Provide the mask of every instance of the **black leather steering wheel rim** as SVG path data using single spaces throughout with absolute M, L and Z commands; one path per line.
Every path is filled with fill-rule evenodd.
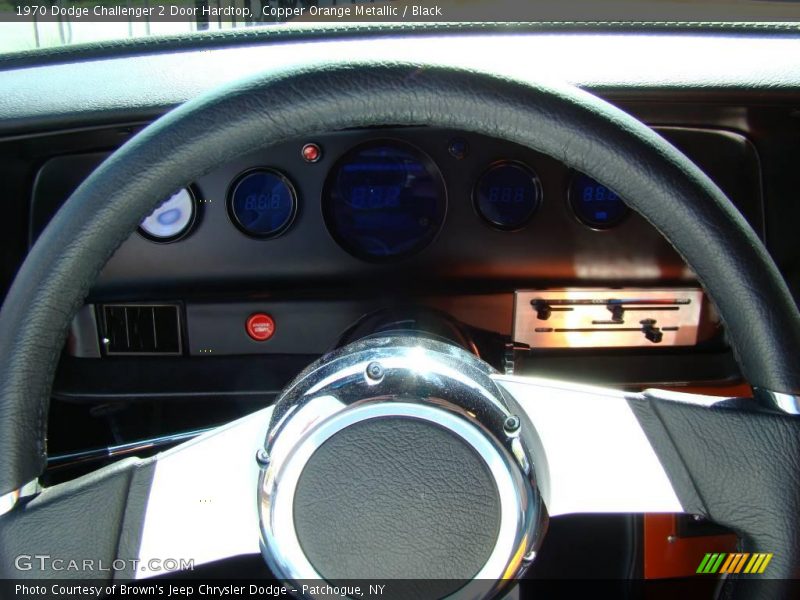
M 517 142 L 551 156 L 587 174 L 616 191 L 663 234 L 689 263 L 718 307 L 744 375 L 755 388 L 789 394 L 800 391 L 800 364 L 795 359 L 800 348 L 800 316 L 782 277 L 761 242 L 723 193 L 693 164 L 645 125 L 592 95 L 571 87 L 550 86 L 428 64 L 330 62 L 259 76 L 214 91 L 189 102 L 156 121 L 110 157 L 76 191 L 40 237 L 19 272 L 0 313 L 0 457 L 0 495 L 17 489 L 41 474 L 46 462 L 46 422 L 51 384 L 69 324 L 108 258 L 163 198 L 217 166 L 243 154 L 286 139 L 352 127 L 391 125 L 426 125 L 465 130 Z

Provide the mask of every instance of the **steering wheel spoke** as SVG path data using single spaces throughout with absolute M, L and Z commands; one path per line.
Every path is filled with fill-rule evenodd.
M 536 434 L 535 466 L 538 484 L 550 516 L 574 513 L 616 513 L 657 512 L 680 513 L 684 510 L 658 457 L 629 403 L 629 395 L 615 390 L 532 378 L 499 375 L 494 378 L 518 403 Z
M 166 557 L 179 561 L 189 561 L 196 566 L 235 556 L 259 553 L 259 530 L 256 492 L 259 472 L 257 453 L 263 446 L 272 411 L 271 406 L 154 457 L 154 472 L 141 531 L 141 539 L 137 557 L 145 566 L 151 561 L 162 561 Z M 138 579 L 159 574 L 153 571 L 141 570 L 135 574 Z
M 256 491 L 259 471 L 257 452 L 263 445 L 272 411 L 269 407 L 207 433 L 148 459 L 127 458 L 73 481 L 45 488 L 34 495 L 19 499 L 13 509 L 0 518 L 0 572 L 3 578 L 63 578 L 76 576 L 145 579 L 237 556 L 259 553 L 259 529 Z
M 494 378 L 514 398 L 538 435 L 539 464 L 537 473 L 542 494 L 551 516 L 572 513 L 630 512 L 651 513 L 661 512 L 698 514 L 735 531 L 746 552 L 774 552 L 775 548 L 796 548 L 795 534 L 783 519 L 793 519 L 796 510 L 795 495 L 774 493 L 784 482 L 794 481 L 800 454 L 800 419 L 791 414 L 765 406 L 754 399 L 727 398 L 658 390 L 631 393 L 531 378 L 499 375 Z M 773 577 L 797 576 L 797 555 L 793 552 L 773 557 Z

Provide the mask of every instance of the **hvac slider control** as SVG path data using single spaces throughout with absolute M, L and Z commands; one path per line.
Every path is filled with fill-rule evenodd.
M 515 292 L 512 340 L 515 344 L 526 344 L 533 348 L 584 348 L 643 347 L 656 345 L 677 346 L 690 346 L 697 343 L 704 294 L 700 288 L 614 288 L 586 288 L 519 290 Z

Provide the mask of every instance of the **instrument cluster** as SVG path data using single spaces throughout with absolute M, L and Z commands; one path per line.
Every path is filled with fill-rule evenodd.
M 271 240 L 291 231 L 299 213 L 319 206 L 328 232 L 341 248 L 360 260 L 378 263 L 396 261 L 420 253 L 433 242 L 447 221 L 449 205 L 454 202 L 471 203 L 475 216 L 486 226 L 501 232 L 518 232 L 526 229 L 535 219 L 544 202 L 563 202 L 574 217 L 588 229 L 599 231 L 616 227 L 628 217 L 629 209 L 616 193 L 582 173 L 571 171 L 558 197 L 547 198 L 537 166 L 517 156 L 493 155 L 473 174 L 454 171 L 469 179 L 469 198 L 457 197 L 440 164 L 421 147 L 406 139 L 376 135 L 374 139 L 354 143 L 329 161 L 319 198 L 303 197 L 296 182 L 308 176 L 307 172 L 290 172 L 272 164 L 251 164 L 233 176 L 227 186 L 225 204 L 230 223 L 243 235 L 260 240 Z M 175 193 L 142 222 L 139 232 L 149 240 L 160 243 L 178 242 L 192 233 L 193 228 L 201 226 L 197 192 L 190 186 Z M 470 144 L 463 138 L 451 136 L 441 141 L 449 158 L 457 164 L 471 155 Z M 319 163 L 327 150 L 321 143 L 309 142 L 296 147 L 302 162 L 309 166 Z
M 306 290 L 310 293 L 338 289 L 361 296 L 364 290 L 402 297 L 407 293 L 451 292 L 459 286 L 471 290 L 510 290 L 538 286 L 683 284 L 693 280 L 682 259 L 651 225 L 629 208 L 618 194 L 552 157 L 508 141 L 462 131 L 419 126 L 345 130 L 263 144 L 264 148 L 238 157 L 195 179 L 164 201 L 119 248 L 99 277 L 95 292 L 106 297 L 133 288 L 151 296 L 178 297 L 195 290 Z M 732 199 L 758 232 L 762 230 L 757 156 L 746 139 L 728 132 L 662 127 L 657 130 L 698 162 Z M 53 157 L 43 164 L 35 178 L 31 196 L 30 227 L 31 243 L 67 197 L 109 154 L 99 151 Z

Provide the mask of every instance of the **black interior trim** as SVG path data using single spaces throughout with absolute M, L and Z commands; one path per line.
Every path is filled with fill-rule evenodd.
M 113 577 L 112 564 L 117 557 L 118 546 L 128 551 L 135 545 L 138 552 L 137 532 L 134 525 L 139 522 L 146 502 L 154 470 L 137 459 L 131 458 L 120 461 L 70 482 L 47 489 L 15 510 L 0 517 L 0 579 L 67 579 L 86 578 L 88 572 L 96 580 L 109 580 Z M 93 568 L 87 571 L 82 568 L 85 560 L 92 561 Z M 22 562 L 23 569 L 16 568 L 19 556 L 30 557 Z M 44 564 L 34 556 L 48 556 Z M 75 561 L 76 567 L 70 568 L 69 561 Z

